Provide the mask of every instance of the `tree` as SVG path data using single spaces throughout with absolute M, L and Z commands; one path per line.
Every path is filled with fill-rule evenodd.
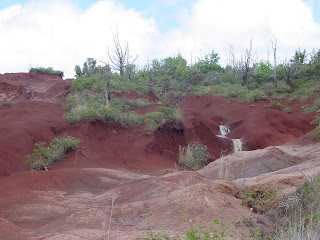
M 108 56 L 110 63 L 111 61 L 111 66 L 114 70 L 119 71 L 121 77 L 122 75 L 123 77 L 125 70 L 125 68 L 132 64 L 136 61 L 139 56 L 137 54 L 134 58 L 130 55 L 128 42 L 126 42 L 123 47 L 120 43 L 119 36 L 118 32 L 114 32 L 116 33 L 113 33 L 113 44 L 114 44 L 113 48 L 108 48 Z
M 277 39 L 274 37 L 272 41 L 271 40 L 273 54 L 274 58 L 274 68 L 273 79 L 276 89 L 277 87 L 277 71 L 276 73 L 277 65 L 276 57 L 277 47 Z
M 220 60 L 219 54 L 212 50 L 212 52 L 205 55 L 204 58 L 198 58 L 198 61 L 193 67 L 203 74 L 207 74 L 207 73 L 216 71 L 218 72 L 222 72 L 224 69 L 218 64 L 219 58 Z
M 91 58 L 87 58 L 83 65 L 83 66 L 82 70 L 81 67 L 78 65 L 75 66 L 75 70 L 74 68 L 76 74 L 75 75 L 76 78 L 87 77 L 88 77 L 93 74 L 97 72 L 96 71 L 97 65 L 96 67 L 97 61 L 95 59 Z
M 189 78 L 190 76 L 189 68 L 187 64 L 187 60 L 180 54 L 176 55 L 178 56 L 170 57 L 168 57 L 162 60 L 161 64 L 164 72 L 166 74 L 173 77 L 175 79 L 181 81 Z
M 247 79 L 251 64 L 253 58 L 252 49 L 252 39 L 250 39 L 250 45 L 248 50 L 247 48 L 244 54 L 244 58 L 242 62 L 242 68 L 243 72 L 242 77 L 242 86 L 246 85 L 247 81 Z

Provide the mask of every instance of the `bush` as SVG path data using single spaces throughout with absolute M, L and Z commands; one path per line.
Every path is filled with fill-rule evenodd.
M 67 153 L 75 149 L 81 141 L 79 139 L 69 136 L 65 137 L 58 137 L 52 140 L 52 141 L 47 147 L 47 143 L 43 142 L 38 142 L 35 144 L 36 148 L 31 155 L 26 155 L 27 161 L 25 162 L 29 163 L 32 170 L 41 170 L 46 169 L 47 171 L 47 166 L 51 165 L 56 162 L 64 158 Z
M 33 72 L 41 74 L 51 74 L 58 75 L 62 77 L 63 77 L 63 72 L 59 70 L 55 70 L 51 67 L 46 68 L 42 67 L 39 67 L 35 68 L 31 68 L 30 67 L 29 72 Z
M 207 150 L 207 146 L 199 143 L 198 142 L 194 142 L 186 146 L 179 146 L 179 164 L 189 169 L 194 170 L 198 170 L 202 168 L 207 162 L 210 157 L 210 155 Z
M 281 231 L 279 235 L 274 239 L 319 239 L 320 235 L 319 226 L 320 228 L 320 172 L 309 177 L 294 193 L 286 195 L 284 200 L 279 204 L 279 208 L 283 216 L 287 219 L 289 227 L 286 231 Z
M 158 107 L 157 106 L 156 111 L 161 112 L 163 113 L 166 121 L 172 121 L 178 124 L 183 123 L 183 112 L 178 108 L 159 107 Z
M 320 98 L 314 100 L 312 105 L 308 107 L 303 110 L 304 113 L 309 113 L 314 112 L 320 109 Z
M 318 109 L 316 118 L 312 121 L 311 120 L 311 124 L 317 124 L 316 129 L 317 127 L 317 133 L 316 131 L 317 135 L 319 135 L 320 137 L 320 109 L 319 111 Z
M 143 116 L 140 117 L 141 121 L 145 123 L 146 123 L 147 129 L 147 130 L 149 133 L 157 129 L 163 122 L 164 119 L 165 121 L 164 114 L 161 112 L 150 112 L 152 113 L 148 113 Z
M 143 107 L 144 107 L 148 106 L 152 104 L 148 99 L 143 98 L 139 98 L 134 100 L 123 99 L 124 104 L 126 104 L 132 107 L 138 108 Z

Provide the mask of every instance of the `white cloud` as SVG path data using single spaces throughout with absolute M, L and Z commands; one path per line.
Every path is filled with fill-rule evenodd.
M 290 57 L 298 47 L 305 48 L 310 51 L 314 48 L 319 48 L 320 36 L 320 26 L 312 18 L 312 11 L 309 5 L 300 0 L 203 0 L 196 1 L 190 11 L 178 12 L 181 22 L 178 28 L 172 30 L 165 34 L 159 33 L 153 18 L 146 19 L 138 12 L 133 9 L 128 10 L 113 0 L 98 1 L 85 10 L 80 10 L 71 1 L 53 0 L 54 1 L 37 4 L 16 5 L 6 9 L 0 10 L 0 73 L 27 71 L 30 66 L 51 66 L 65 71 L 65 77 L 74 77 L 73 67 L 77 64 L 82 64 L 88 56 L 98 59 L 107 60 L 107 47 L 112 45 L 112 30 L 118 29 L 120 40 L 129 42 L 132 53 L 140 54 L 139 63 L 141 67 L 148 58 L 159 57 L 166 57 L 180 52 L 189 60 L 191 55 L 198 56 L 209 52 L 213 49 L 220 53 L 222 65 L 224 64 L 228 50 L 228 43 L 235 43 L 235 48 L 240 53 L 248 47 L 250 38 L 253 38 L 253 46 L 260 58 L 265 58 L 267 54 L 267 47 L 273 35 L 278 39 L 278 46 L 279 58 Z
M 228 43 L 235 43 L 235 48 L 239 55 L 246 48 L 248 48 L 250 39 L 253 38 L 253 47 L 259 58 L 267 58 L 267 46 L 274 35 L 278 41 L 278 52 L 279 58 L 291 57 L 298 47 L 305 48 L 310 51 L 314 48 L 318 48 L 320 40 L 320 25 L 315 22 L 312 18 L 312 11 L 310 7 L 301 0 L 271 0 L 267 1 L 259 0 L 198 0 L 194 5 L 190 15 L 185 15 L 183 21 L 185 22 L 183 28 L 173 30 L 167 37 L 169 44 L 164 54 L 179 50 L 185 56 L 204 54 L 209 52 L 213 49 L 219 52 L 222 58 L 221 63 L 225 64 L 226 56 L 228 53 Z
M 27 71 L 30 66 L 52 66 L 58 69 L 65 70 L 65 77 L 73 77 L 74 74 L 73 69 L 76 64 L 82 64 L 88 56 L 93 58 L 107 60 L 107 47 L 112 45 L 112 31 L 117 30 L 119 33 L 120 40 L 128 41 L 133 54 L 138 53 L 142 56 L 148 56 L 153 50 L 152 46 L 158 42 L 161 38 L 154 25 L 153 19 L 143 19 L 139 13 L 133 10 L 127 10 L 111 1 L 101 1 L 91 5 L 86 11 L 81 11 L 75 7 L 72 3 L 63 1 L 54 1 L 40 4 L 29 4 L 24 6 L 18 5 L 0 11 L 0 52 L 2 56 L 0 63 L 0 73 L 23 71 Z M 144 61 L 142 57 L 140 61 Z

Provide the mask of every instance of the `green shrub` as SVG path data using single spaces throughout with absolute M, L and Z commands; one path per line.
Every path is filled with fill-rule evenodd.
M 144 107 L 148 106 L 152 104 L 148 99 L 143 98 L 139 98 L 134 100 L 123 99 L 124 104 L 126 104 L 133 107 L 137 108 Z
M 210 155 L 207 150 L 207 146 L 199 143 L 200 142 L 194 142 L 186 146 L 179 146 L 179 164 L 189 169 L 194 170 L 198 170 L 202 168 L 207 162 L 210 157 Z
M 165 119 L 164 113 L 160 112 L 150 112 L 152 113 L 148 113 L 143 116 L 140 117 L 141 121 L 145 123 L 146 123 L 147 129 L 147 130 L 149 133 L 155 130 L 162 124 Z
M 270 206 L 271 206 L 273 202 L 267 201 L 270 200 L 276 194 L 276 190 L 274 189 L 271 191 L 265 191 L 261 189 L 257 188 L 256 188 L 252 190 L 254 191 L 245 191 L 242 193 L 246 196 L 245 197 L 242 201 L 242 205 L 244 205 L 254 209 L 255 212 L 261 213 L 265 213 Z
M 312 105 L 310 107 L 306 107 L 303 111 L 303 113 L 309 113 L 314 112 L 318 110 L 320 110 L 320 98 L 318 98 L 314 100 Z
M 58 75 L 62 77 L 63 77 L 63 72 L 59 70 L 55 70 L 51 67 L 46 68 L 42 67 L 38 67 L 34 68 L 31 68 L 30 67 L 29 72 L 33 72 L 41 74 L 51 74 Z
M 40 170 L 47 169 L 47 166 L 51 165 L 60 160 L 64 158 L 67 153 L 75 149 L 81 141 L 79 139 L 69 136 L 65 137 L 58 137 L 52 140 L 52 142 L 48 145 L 44 142 L 38 142 L 35 144 L 36 148 L 31 155 L 26 155 L 27 161 L 25 162 L 29 163 L 32 170 Z
M 182 111 L 178 108 L 159 107 L 158 107 L 157 106 L 156 111 L 161 112 L 163 113 L 166 121 L 175 121 L 173 122 L 180 124 L 178 123 L 183 123 L 183 115 Z
M 263 106 L 266 108 L 275 108 L 282 109 L 283 107 L 281 103 L 276 100 L 270 100 L 270 104 L 268 105 Z
M 320 137 L 320 109 L 319 111 L 318 109 L 316 118 L 312 121 L 311 120 L 311 124 L 316 124 L 317 126 L 316 125 L 317 133 L 316 131 L 317 135 L 319 135 Z

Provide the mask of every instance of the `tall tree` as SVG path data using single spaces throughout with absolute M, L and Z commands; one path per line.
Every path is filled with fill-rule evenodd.
M 271 42 L 274 59 L 274 64 L 273 68 L 274 68 L 273 79 L 276 89 L 278 85 L 277 84 L 277 71 L 276 73 L 277 65 L 276 57 L 277 49 L 277 40 L 274 36 Z

